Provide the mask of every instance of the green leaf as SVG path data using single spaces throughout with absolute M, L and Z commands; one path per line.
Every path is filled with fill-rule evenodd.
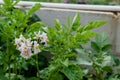
M 110 44 L 105 45 L 102 49 L 102 51 L 109 51 L 111 49 L 112 45 Z
M 68 57 L 64 62 L 62 62 L 67 68 L 69 64 L 69 62 Z
M 51 41 L 55 41 L 57 33 L 55 29 L 52 27 L 48 27 L 47 32 L 47 34 L 50 40 Z M 52 42 L 52 43 L 53 43 L 54 42 Z
M 5 14 L 5 13 L 1 8 L 0 10 L 0 14 L 6 15 Z
M 86 65 L 91 66 L 92 64 L 92 63 L 89 57 L 89 51 L 84 49 L 75 49 L 75 50 L 77 53 L 76 62 L 75 60 L 74 64 L 81 65 Z
M 84 65 L 91 66 L 92 64 L 92 62 L 88 61 L 86 60 L 88 59 L 81 58 L 77 58 L 76 64 L 80 65 Z
M 8 80 L 6 77 L 2 76 L 0 76 L 0 80 Z
M 75 30 L 79 27 L 77 26 L 80 26 L 80 14 L 78 14 L 80 13 L 76 14 L 72 22 L 72 29 Z
M 85 55 L 87 52 L 86 53 L 85 49 L 81 49 L 77 48 L 74 50 L 78 53 L 80 53 L 80 55 L 83 54 Z
M 55 72 L 53 76 L 52 74 L 49 80 L 63 80 L 63 74 L 62 76 L 59 72 Z
M 55 26 L 58 31 L 61 29 L 61 25 L 58 19 L 56 19 L 55 22 Z
M 92 37 L 97 36 L 97 33 L 96 33 L 92 31 L 83 31 L 81 34 L 81 40 L 84 39 L 82 40 L 87 40 L 87 41 Z
M 22 75 L 18 75 L 18 78 L 21 80 L 26 80 L 24 76 Z M 35 79 L 34 78 L 34 80 L 35 80 Z
M 35 77 L 31 77 L 31 78 L 26 79 L 28 80 L 39 80 L 39 79 Z
M 106 22 L 104 21 L 97 21 L 93 22 L 89 22 L 87 26 L 84 27 L 84 30 L 91 30 L 99 27 L 104 25 Z
M 97 52 L 101 51 L 100 50 L 99 46 L 94 42 L 91 42 L 91 45 L 92 49 L 96 51 Z
M 74 50 L 78 53 L 76 58 L 79 59 L 80 58 L 84 58 L 85 61 L 90 61 L 89 54 L 90 54 L 89 50 L 81 49 L 76 49 Z
M 28 30 L 28 32 L 37 31 L 35 30 L 40 30 L 40 27 L 43 26 L 44 26 L 44 24 L 40 22 L 36 22 L 32 24 L 31 24 Z
M 22 67 L 26 70 L 28 70 L 28 66 L 27 62 L 24 61 L 22 65 Z
M 67 17 L 67 22 L 66 26 L 70 29 L 72 25 L 72 21 L 70 16 Z
M 2 67 L 0 67 L 0 77 L 3 76 L 4 76 L 4 69 L 3 71 Z
M 28 16 L 29 16 L 33 13 L 40 9 L 41 5 L 39 4 L 35 4 L 28 12 Z
M 111 56 L 104 56 L 104 59 L 102 63 L 102 67 L 109 66 L 111 65 L 112 60 Z
M 13 6 L 14 6 L 21 0 L 15 0 L 13 4 Z
M 3 0 L 6 5 L 11 5 L 11 0 Z
M 83 74 L 83 73 L 80 67 L 76 65 L 72 65 L 68 67 L 65 67 L 61 70 L 62 74 L 63 72 L 65 76 L 70 80 L 82 80 Z
M 109 66 L 106 66 L 102 69 L 109 72 L 112 72 L 112 67 L 108 65 Z
M 100 35 L 96 37 L 96 43 L 99 47 L 100 48 L 102 49 L 105 45 L 109 44 L 109 40 L 108 36 L 103 33 L 101 34 Z
M 118 77 L 111 77 L 107 80 L 119 80 L 120 78 Z

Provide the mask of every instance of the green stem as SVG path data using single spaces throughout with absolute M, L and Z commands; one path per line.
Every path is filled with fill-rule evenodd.
M 97 79 L 98 80 L 104 80 L 103 73 L 98 67 L 96 75 Z
M 9 80 L 10 80 L 11 74 L 10 76 L 11 71 L 10 68 L 10 64 L 9 62 Z
M 17 80 L 17 76 L 18 78 L 17 73 L 17 66 L 16 68 L 17 64 L 16 58 L 15 57 L 14 67 L 15 79 L 16 80 Z
M 21 75 L 22 71 L 22 66 L 24 62 L 24 59 L 22 57 L 22 63 L 21 61 L 19 65 L 20 67 L 18 70 L 17 75 L 18 73 L 17 77 L 18 79 L 18 75 Z
M 8 61 L 9 65 L 8 64 L 9 68 L 9 75 L 8 80 L 10 80 L 11 77 L 10 72 L 11 74 L 10 63 L 10 59 L 9 46 L 9 40 L 7 38 L 7 51 L 6 52 L 8 57 Z
M 37 70 L 39 76 L 39 69 L 38 58 L 38 53 L 36 56 L 36 60 Z

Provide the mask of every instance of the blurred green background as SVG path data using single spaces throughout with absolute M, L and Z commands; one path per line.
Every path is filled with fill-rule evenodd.
M 69 3 L 82 4 L 94 4 L 107 5 L 119 5 L 120 4 L 120 0 L 22 0 L 25 1 L 32 1 L 45 2 L 50 2 L 63 3 Z

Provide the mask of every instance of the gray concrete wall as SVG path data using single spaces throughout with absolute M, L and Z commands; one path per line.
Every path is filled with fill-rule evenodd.
M 115 14 L 111 12 L 95 11 L 88 11 L 80 10 L 64 9 L 48 8 L 44 8 L 39 11 L 35 13 L 40 17 L 40 19 L 48 25 L 54 26 L 52 25 L 54 25 L 54 21 L 55 19 L 59 19 L 62 24 L 65 24 L 66 22 L 67 17 L 70 16 L 72 18 L 74 17 L 76 13 L 80 13 L 81 17 L 81 20 L 80 21 L 82 25 L 86 25 L 88 22 L 93 21 L 97 21 L 102 20 L 108 22 L 105 25 L 95 30 L 95 31 L 99 33 L 104 32 L 109 35 L 110 41 L 112 44 L 113 45 L 112 50 L 115 54 L 120 55 L 117 53 L 120 53 L 120 39 L 119 35 L 120 31 L 120 13 L 119 15 L 115 15 Z
M 118 54 L 119 56 L 120 54 L 120 13 L 118 13 L 118 18 L 116 22 L 117 26 L 118 27 L 112 26 L 116 28 L 116 38 L 115 39 L 116 41 L 114 42 L 116 42 L 115 46 L 116 44 L 116 49 L 115 50 Z

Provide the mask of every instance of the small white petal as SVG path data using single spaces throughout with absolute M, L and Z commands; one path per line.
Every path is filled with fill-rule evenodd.
M 34 40 L 34 54 L 36 54 L 40 52 L 39 45 L 36 40 L 35 42 Z

